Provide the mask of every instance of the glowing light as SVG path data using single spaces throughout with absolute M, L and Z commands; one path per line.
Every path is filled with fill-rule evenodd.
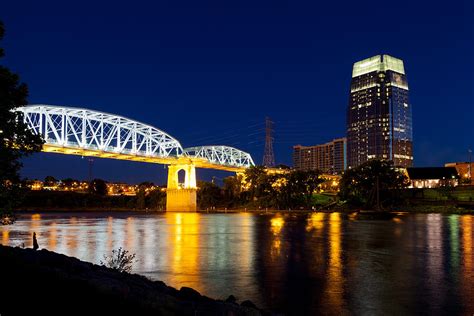
M 9 243 L 9 230 L 3 230 L 2 233 L 2 245 L 8 245 Z
M 325 213 L 313 213 L 307 220 L 306 231 L 308 231 L 308 232 L 314 229 L 319 230 L 321 230 L 324 226 Z
M 353 78 L 359 76 L 372 72 L 377 71 L 384 71 L 391 70 L 401 74 L 405 74 L 403 61 L 399 59 L 392 57 L 388 55 L 376 55 L 378 56 L 371 57 L 358 62 L 354 63 L 352 76 Z
M 273 217 L 271 220 L 271 229 L 272 233 L 276 235 L 280 233 L 284 225 L 284 219 L 281 217 Z

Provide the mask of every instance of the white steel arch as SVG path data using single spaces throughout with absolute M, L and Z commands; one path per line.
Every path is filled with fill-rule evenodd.
M 23 114 L 23 120 L 34 133 L 41 135 L 46 144 L 65 147 L 91 150 L 148 157 L 158 157 L 162 158 L 182 156 L 184 152 L 180 143 L 168 134 L 154 127 L 120 116 L 102 112 L 81 108 L 46 105 L 29 105 L 15 109 Z
M 250 154 L 237 149 L 232 147 L 219 145 L 212 145 L 210 146 L 204 146 L 185 148 L 184 151 L 187 156 L 195 158 L 203 158 L 211 163 L 221 165 L 243 168 L 247 168 L 255 165 Z

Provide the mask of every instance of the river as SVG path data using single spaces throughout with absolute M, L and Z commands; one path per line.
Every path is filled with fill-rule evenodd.
M 0 226 L 0 243 L 6 245 L 31 247 L 32 232 L 36 232 L 40 247 L 95 263 L 99 262 L 114 249 L 121 247 L 135 254 L 137 259 L 132 271 L 156 280 L 161 280 L 174 287 L 189 286 L 210 297 L 224 299 L 231 294 L 242 300 L 249 299 L 259 306 L 289 315 L 322 314 L 336 315 L 351 314 L 409 315 L 414 314 L 474 314 L 474 256 L 473 243 L 474 215 L 411 214 L 401 215 L 391 220 L 355 220 L 342 213 L 278 214 L 253 214 L 247 213 L 225 214 L 175 213 L 154 214 L 110 213 L 23 214 L 13 226 Z

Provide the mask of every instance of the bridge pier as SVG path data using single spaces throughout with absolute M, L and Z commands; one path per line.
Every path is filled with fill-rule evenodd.
M 187 164 L 173 164 L 168 166 L 168 182 L 167 186 L 166 209 L 167 211 L 176 212 L 193 212 L 197 211 L 197 196 L 196 173 L 194 164 L 189 163 Z M 182 169 L 184 172 L 184 183 L 179 183 L 179 173 Z

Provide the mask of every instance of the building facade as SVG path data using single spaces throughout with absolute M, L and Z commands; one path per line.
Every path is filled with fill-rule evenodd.
M 306 146 L 297 145 L 293 147 L 293 165 L 295 169 L 302 170 L 320 170 L 325 173 L 332 174 L 340 174 L 347 168 L 346 149 L 346 138 L 340 138 L 322 145 Z
M 410 188 L 427 188 L 450 187 L 454 187 L 458 185 L 459 177 L 455 167 L 423 167 L 421 168 L 406 168 L 407 174 L 410 181 Z
M 353 168 L 373 158 L 392 160 L 397 167 L 411 167 L 413 162 L 412 111 L 408 95 L 409 90 L 405 73 L 403 61 L 388 55 L 378 55 L 355 63 L 353 67 L 349 101 L 347 112 L 347 151 L 348 167 Z
M 460 184 L 469 185 L 474 185 L 474 162 L 453 162 L 451 163 L 447 163 L 446 162 L 445 167 L 452 167 L 456 168 L 458 174 L 460 179 Z

